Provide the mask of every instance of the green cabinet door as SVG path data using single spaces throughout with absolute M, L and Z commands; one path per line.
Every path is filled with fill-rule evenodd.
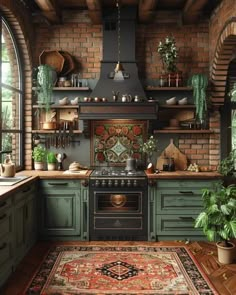
M 154 222 L 150 221 L 150 234 L 153 238 L 153 231 L 156 239 L 159 241 L 164 240 L 205 240 L 205 237 L 202 231 L 194 228 L 195 219 L 202 209 L 202 188 L 211 188 L 219 181 L 207 180 L 180 179 L 182 180 L 164 179 L 166 180 L 155 180 L 155 185 L 149 186 L 149 199 L 154 201 L 150 204 L 150 208 L 154 207 L 152 216 L 154 216 Z
M 11 197 L 8 197 L 8 198 L 2 201 L 0 201 L 0 287 L 1 287 L 12 272 L 14 263 L 13 254 L 13 218 L 12 201 Z
M 40 231 L 41 237 L 45 239 L 52 237 L 62 238 L 67 237 L 69 238 L 76 237 L 80 240 L 81 234 L 81 225 L 80 221 L 81 217 L 81 201 L 80 180 L 56 180 L 40 180 L 40 196 L 41 210 Z
M 37 236 L 37 209 L 36 204 L 37 198 L 36 187 L 36 183 L 31 183 L 29 184 L 25 184 L 21 189 L 13 195 L 14 211 L 14 247 L 15 265 L 17 265 L 32 246 L 36 240 Z

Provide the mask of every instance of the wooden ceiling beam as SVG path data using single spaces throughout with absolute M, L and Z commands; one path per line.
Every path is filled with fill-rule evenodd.
M 35 1 L 41 10 L 43 15 L 45 16 L 49 23 L 53 24 L 57 24 L 62 22 L 62 16 L 60 8 L 58 5 L 58 1 L 54 0 L 35 0 Z
M 199 19 L 199 18 L 202 13 L 204 6 L 207 4 L 208 0 L 187 0 L 183 10 L 183 16 L 182 16 L 184 25 L 185 24 L 192 24 L 196 23 Z
M 147 23 L 152 21 L 155 14 L 155 10 L 157 5 L 158 0 L 139 0 L 139 22 L 143 23 Z
M 86 0 L 86 2 L 88 9 L 88 13 L 91 20 L 93 24 L 101 24 L 102 22 L 102 14 L 101 1 L 99 0 Z

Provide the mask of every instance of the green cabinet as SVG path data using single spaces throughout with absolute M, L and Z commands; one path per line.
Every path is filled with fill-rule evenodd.
M 25 184 L 17 193 L 13 194 L 12 198 L 14 206 L 14 237 L 15 265 L 17 265 L 22 259 L 35 242 L 37 238 L 37 200 L 36 185 L 36 181 L 35 183 Z
M 194 220 L 202 209 L 202 202 L 201 197 L 202 193 L 201 189 L 205 188 L 209 188 L 215 185 L 216 181 L 210 180 L 193 180 L 189 179 L 181 180 L 169 180 L 157 180 L 152 183 L 149 183 L 149 201 L 150 219 L 149 217 L 150 228 L 149 239 L 152 240 L 201 240 L 205 239 L 201 229 L 194 229 Z
M 54 238 L 65 240 L 66 239 L 77 239 L 82 240 L 87 238 L 87 234 L 82 232 L 87 230 L 85 224 L 86 212 L 83 208 L 84 204 L 84 194 L 83 190 L 81 191 L 81 180 L 55 179 L 46 179 L 40 181 L 40 234 L 43 239 Z
M 13 255 L 13 215 L 12 204 L 12 200 L 10 197 L 6 199 L 1 201 L 0 202 L 0 286 L 2 285 L 12 272 L 14 262 Z

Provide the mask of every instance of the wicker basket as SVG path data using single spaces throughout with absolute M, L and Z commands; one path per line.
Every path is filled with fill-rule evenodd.
M 47 64 L 54 68 L 55 70 L 58 74 L 61 73 L 62 70 L 65 62 L 65 58 L 64 57 L 59 51 L 55 50 L 45 50 L 40 54 L 39 59 L 40 66 L 42 64 Z

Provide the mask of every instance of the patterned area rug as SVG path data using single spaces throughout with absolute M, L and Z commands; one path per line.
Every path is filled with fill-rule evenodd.
M 122 295 L 135 294 L 176 295 L 174 294 L 191 295 L 199 294 L 203 295 L 218 294 L 213 288 L 203 273 L 199 268 L 190 252 L 184 247 L 158 247 L 136 246 L 129 247 L 85 246 L 58 246 L 51 249 L 27 289 L 26 294 L 52 294 L 56 295 L 89 294 L 117 294 Z

